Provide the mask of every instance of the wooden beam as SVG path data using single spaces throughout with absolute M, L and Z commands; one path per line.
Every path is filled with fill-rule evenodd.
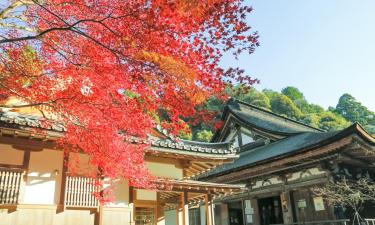
M 203 171 L 207 170 L 207 167 L 204 167 L 197 163 L 193 163 L 192 166 L 195 168 L 201 170 L 199 171 Z
M 198 162 L 200 163 L 195 163 L 195 165 L 199 167 L 203 170 L 207 170 L 211 168 L 204 163 L 202 162 Z
M 206 225 L 214 225 L 214 220 L 213 209 L 213 205 L 212 198 L 211 194 L 206 194 L 204 199 L 205 203 L 205 207 L 206 221 Z
M 195 167 L 190 167 L 188 168 L 184 169 L 190 173 L 195 174 L 197 174 L 203 172 L 199 170 L 194 168 Z
M 354 165 L 359 165 L 366 168 L 370 167 L 370 162 L 369 162 L 365 160 L 364 159 L 363 157 L 362 159 L 354 158 L 354 157 L 350 155 L 345 153 L 341 153 L 339 156 L 339 160 L 345 161 L 347 163 Z
M 4 144 L 7 144 L 12 145 L 13 148 L 21 150 L 37 151 L 41 151 L 45 148 L 49 148 L 52 149 L 56 147 L 55 143 L 51 141 L 44 141 L 26 138 L 23 138 L 0 136 L 0 142 Z
M 183 213 L 182 220 L 183 218 L 182 225 L 189 225 L 189 213 L 188 209 L 189 211 L 188 198 L 188 193 L 189 192 L 185 191 L 181 193 L 181 199 L 182 205 L 181 203 L 182 211 L 182 215 Z

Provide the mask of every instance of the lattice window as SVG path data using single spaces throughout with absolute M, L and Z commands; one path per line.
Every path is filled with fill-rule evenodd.
M 93 182 L 95 182 L 94 178 L 83 177 L 75 176 L 68 176 L 66 177 L 65 200 L 65 204 L 64 202 L 65 207 L 88 207 L 86 208 L 98 207 L 99 203 L 98 199 L 95 197 L 94 193 L 98 193 L 100 191 L 98 186 Z
M 0 168 L 0 204 L 12 205 L 18 203 L 20 192 L 21 182 L 23 178 L 24 172 L 23 170 L 17 169 Z

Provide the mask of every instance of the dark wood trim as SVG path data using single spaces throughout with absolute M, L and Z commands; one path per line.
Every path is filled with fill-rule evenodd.
M 24 169 L 24 166 L 22 165 L 5 164 L 0 163 L 0 168 L 14 169 L 12 168 L 17 169 Z
M 238 143 L 239 147 L 238 145 L 239 149 L 242 145 L 243 146 L 242 134 L 241 127 L 239 127 L 237 133 Z
M 52 141 L 35 140 L 35 139 L 16 137 L 12 137 L 0 136 L 0 143 L 4 144 L 8 144 L 12 146 L 14 148 L 20 150 L 38 151 L 42 151 L 44 148 L 48 148 L 52 149 L 56 147 L 56 144 Z
M 68 171 L 69 155 L 69 153 L 66 153 L 64 152 L 62 173 L 61 180 L 60 196 L 59 200 L 59 204 L 64 205 L 65 201 L 66 184 L 66 180 Z
M 26 181 L 27 183 L 29 168 L 30 160 L 31 152 L 29 151 L 24 151 L 23 164 L 23 168 L 25 171 L 23 179 L 25 183 Z
M 23 165 L 22 165 L 24 169 L 28 170 L 29 169 L 30 157 L 31 154 L 30 151 L 24 151 L 23 161 Z

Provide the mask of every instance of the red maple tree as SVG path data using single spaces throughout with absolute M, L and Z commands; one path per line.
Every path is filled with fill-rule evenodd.
M 23 107 L 32 106 L 43 111 L 47 120 L 62 122 L 67 130 L 58 143 L 67 151 L 82 151 L 90 156 L 90 162 L 100 170 L 103 176 L 114 178 L 122 177 L 130 180 L 131 185 L 144 187 L 150 184 L 150 176 L 144 165 L 144 150 L 150 146 L 146 144 L 134 144 L 124 141 L 130 137 L 145 138 L 160 120 L 158 118 L 163 115 L 162 125 L 174 133 L 183 128 L 182 117 L 191 117 L 196 114 L 196 106 L 203 103 L 208 97 L 221 93 L 226 80 L 237 80 L 250 84 L 255 81 L 244 75 L 241 69 L 224 70 L 218 66 L 223 54 L 232 53 L 236 56 L 244 51 L 251 53 L 258 44 L 256 35 L 246 23 L 246 16 L 252 9 L 239 0 L 133 0 L 129 1 L 121 0 L 9 0 L 0 10 L 0 35 L 0 93 L 2 97 L 15 96 L 26 103 L 15 107 Z

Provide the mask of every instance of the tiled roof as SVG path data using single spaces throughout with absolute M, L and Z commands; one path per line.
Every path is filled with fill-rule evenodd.
M 17 112 L 14 112 L 8 109 L 2 108 L 0 108 L 0 125 L 4 127 L 18 129 L 37 128 L 45 130 L 48 130 L 56 132 L 64 132 L 65 130 L 64 126 L 60 123 L 56 121 L 56 122 L 43 123 L 43 118 L 39 116 L 32 115 L 26 114 L 21 114 Z
M 183 140 L 179 141 L 166 140 L 156 139 L 158 140 L 153 140 L 151 141 L 151 145 L 155 147 L 161 147 L 175 149 L 179 150 L 183 150 L 200 153 L 220 154 L 222 155 L 231 154 L 235 154 L 235 150 L 231 142 L 206 143 L 202 142 L 196 142 Z
M 359 124 L 356 123 L 351 126 L 343 130 L 330 132 L 305 132 L 289 137 L 243 152 L 233 163 L 220 166 L 197 177 L 197 179 L 202 178 L 216 176 L 220 174 L 226 174 L 232 171 L 239 170 L 245 168 L 249 168 L 253 166 L 261 164 L 270 160 L 276 160 L 287 155 L 292 154 L 311 149 L 316 147 L 323 146 L 351 134 L 359 134 L 363 136 L 366 141 L 375 146 L 375 139 L 372 138 L 363 130 Z
M 256 106 L 234 99 L 228 101 L 223 113 L 222 118 L 224 120 L 226 120 L 230 114 L 231 115 L 238 120 L 245 126 L 258 129 L 267 132 L 271 133 L 284 135 L 288 136 L 299 133 L 304 132 L 322 132 L 323 130 L 318 129 L 294 120 L 288 118 L 277 114 Z M 220 134 L 220 131 L 215 134 L 213 141 L 217 140 Z
M 176 140 L 164 130 L 158 126 L 157 130 L 165 135 L 168 139 L 162 139 L 150 138 L 149 142 L 152 147 L 167 148 L 173 150 L 179 150 L 187 152 L 212 154 L 221 155 L 235 154 L 235 151 L 231 142 L 210 143 L 196 142 L 183 140 L 179 141 Z M 60 123 L 56 122 L 50 123 L 43 123 L 43 118 L 39 116 L 31 115 L 27 114 L 23 114 L 6 109 L 0 107 L 0 127 L 13 128 L 11 129 L 29 130 L 33 128 L 37 128 L 45 130 L 49 132 L 56 132 L 61 133 L 65 131 L 64 126 Z M 136 142 L 136 139 L 130 140 Z

